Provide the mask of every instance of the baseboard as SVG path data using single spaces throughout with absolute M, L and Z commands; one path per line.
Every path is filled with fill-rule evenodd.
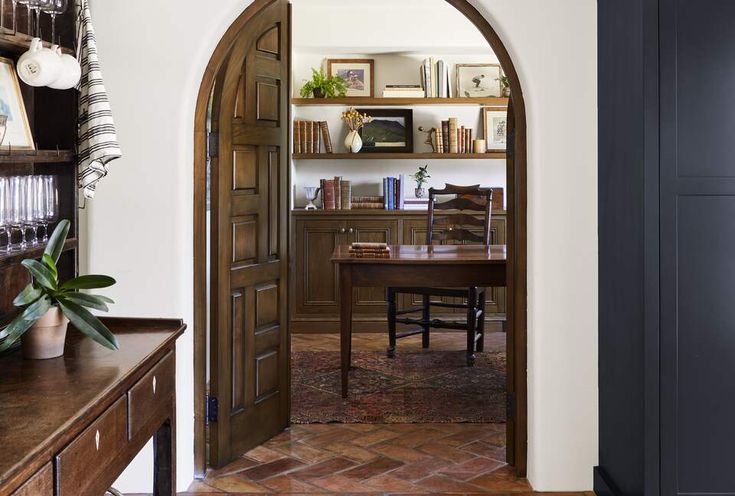
M 593 468 L 594 491 L 597 496 L 623 496 L 607 473 L 602 467 L 598 466 Z

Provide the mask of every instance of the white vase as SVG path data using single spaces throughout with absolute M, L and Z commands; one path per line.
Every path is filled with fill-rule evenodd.
M 347 136 L 344 143 L 346 148 L 352 153 L 357 153 L 362 149 L 363 143 L 358 131 L 350 131 Z

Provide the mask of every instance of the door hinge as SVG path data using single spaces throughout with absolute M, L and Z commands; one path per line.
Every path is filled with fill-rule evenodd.
M 207 423 L 214 423 L 218 421 L 218 401 L 217 397 L 206 395 L 206 417 Z
M 208 135 L 208 154 L 210 158 L 217 157 L 219 153 L 219 132 L 210 132 Z
M 506 393 L 506 414 L 508 419 L 512 419 L 515 418 L 516 412 L 516 393 Z

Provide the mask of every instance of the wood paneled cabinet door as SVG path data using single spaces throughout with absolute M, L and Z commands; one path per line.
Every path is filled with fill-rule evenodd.
M 351 220 L 347 222 L 348 228 L 349 242 L 379 242 L 391 244 L 399 244 L 398 233 L 399 228 L 398 221 L 383 219 L 377 220 L 361 219 Z M 353 312 L 360 314 L 386 314 L 386 293 L 385 288 L 361 288 L 354 289 L 353 304 Z

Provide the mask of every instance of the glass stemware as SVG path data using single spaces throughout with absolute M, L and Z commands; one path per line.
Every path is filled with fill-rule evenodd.
M 32 31 L 31 27 L 32 15 L 32 2 L 35 0 L 17 0 L 17 3 L 21 4 L 26 6 L 27 14 L 27 27 L 26 34 L 29 39 L 32 38 Z
M 11 251 L 23 249 L 27 246 L 25 226 L 24 225 L 25 215 L 24 211 L 25 203 L 23 200 L 26 194 L 26 184 L 21 176 L 14 176 L 9 178 L 9 216 L 10 232 L 9 230 L 10 239 L 7 250 Z M 19 232 L 19 236 L 13 237 L 13 231 Z
M 42 9 L 49 7 L 53 4 L 53 0 L 32 0 L 30 4 L 29 4 L 35 13 L 36 21 L 35 36 L 40 38 L 41 36 L 40 28 L 41 22 L 41 13 Z M 53 44 L 53 37 L 51 40 L 51 44 Z
M 42 191 L 43 205 L 41 219 L 41 223 L 45 228 L 43 241 L 48 241 L 49 225 L 53 223 L 57 220 L 59 212 L 58 189 L 58 180 L 57 176 L 49 175 L 44 175 L 42 180 L 43 186 Z
M 7 250 L 10 243 L 9 224 L 9 180 L 5 177 L 0 177 L 0 252 Z M 2 237 L 6 238 L 6 242 L 2 244 Z
M 57 16 L 62 14 L 68 9 L 69 0 L 47 0 L 43 6 L 41 7 L 43 11 L 51 16 L 52 31 L 51 42 L 59 44 L 60 46 L 60 41 L 57 43 L 56 38 L 56 20 Z
M 18 0 L 11 0 L 12 6 L 12 34 L 15 35 L 17 34 L 17 8 Z
M 26 238 L 26 244 L 34 245 L 38 245 L 38 238 L 37 234 L 38 224 L 35 210 L 34 209 L 34 198 L 36 194 L 36 185 L 33 179 L 33 176 L 23 176 L 21 179 L 24 185 L 23 188 L 24 194 L 22 200 L 23 205 L 22 210 L 23 229 L 25 230 Z

